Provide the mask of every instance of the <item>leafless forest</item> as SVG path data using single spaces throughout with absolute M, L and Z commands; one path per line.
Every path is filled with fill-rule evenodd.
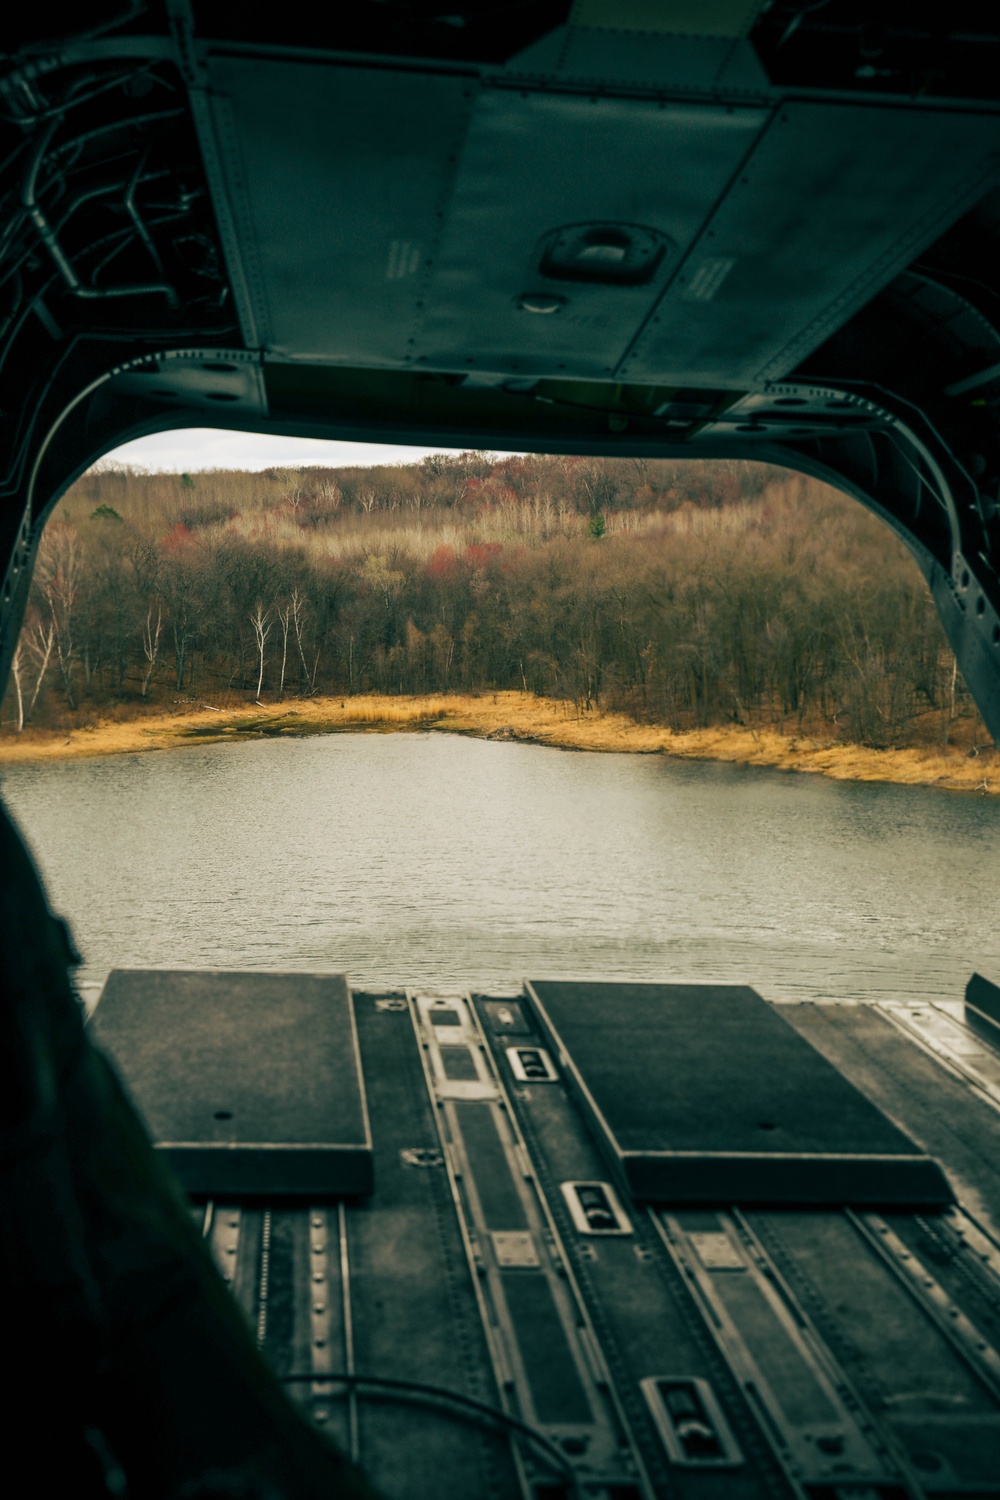
M 147 706 L 259 699 L 267 703 L 308 694 L 475 692 L 514 688 L 628 712 L 678 728 L 733 721 L 825 733 L 877 747 L 946 740 L 962 721 L 983 742 L 922 579 L 902 545 L 858 504 L 810 480 L 753 464 L 495 456 L 469 452 L 408 466 L 149 475 L 104 465 L 77 481 L 47 527 L 11 688 L 3 705 L 4 733 L 143 712 Z

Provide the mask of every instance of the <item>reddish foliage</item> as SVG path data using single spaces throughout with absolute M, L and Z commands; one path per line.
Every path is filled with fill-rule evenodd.
M 468 499 L 470 490 L 475 486 L 479 493 L 477 498 L 485 509 L 503 503 L 516 503 L 518 498 L 516 493 L 509 485 L 493 476 L 480 480 L 469 480 L 464 498 Z
M 166 552 L 176 552 L 190 545 L 194 539 L 194 534 L 191 528 L 185 522 L 178 522 L 164 537 L 161 542 L 161 549 Z
M 489 542 L 491 543 L 471 544 L 466 548 L 463 554 L 463 560 L 473 568 L 485 570 L 498 562 L 503 549 L 503 544 L 498 542 Z
M 458 560 L 454 547 L 443 545 L 435 549 L 427 563 L 426 570 L 429 576 L 437 578 L 445 578 L 450 576 L 454 573 Z

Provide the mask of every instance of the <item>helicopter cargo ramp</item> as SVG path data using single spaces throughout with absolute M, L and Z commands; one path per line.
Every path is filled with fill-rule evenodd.
M 850 1131 L 864 1118 L 870 1154 L 926 1162 L 915 1202 L 861 1164 L 847 1196 L 794 1199 L 792 1187 L 776 1198 L 752 1161 L 744 1183 L 731 1161 L 721 1197 L 631 1183 L 610 1136 L 580 1087 L 608 1102 L 597 1064 L 610 1069 L 628 1024 L 682 1002 L 677 988 L 533 983 L 507 996 L 421 990 L 355 991 L 338 979 L 329 1011 L 356 1040 L 359 1077 L 370 1120 L 371 1172 L 367 1186 L 257 1194 L 217 1186 L 190 1192 L 205 1244 L 277 1377 L 309 1421 L 358 1459 L 385 1500 L 435 1500 L 448 1491 L 472 1500 L 938 1500 L 1000 1500 L 1000 1104 L 928 1042 L 930 1022 L 885 1005 L 770 1005 L 751 990 L 685 989 L 682 1004 L 702 1014 L 703 1072 L 712 1076 L 714 1049 L 733 1050 L 724 1010 L 743 1015 L 742 1065 L 753 1068 L 752 1033 L 781 1037 L 783 1074 L 759 1061 L 757 1081 L 706 1124 L 685 1048 L 649 1044 L 629 1083 L 631 1108 L 652 1119 L 653 1099 L 664 1099 L 661 1121 L 687 1149 L 735 1148 L 743 1108 L 794 1124 L 802 1154 L 829 1146 L 829 1126 L 808 1119 L 807 1094 L 845 1100 Z M 170 987 L 183 997 L 176 1024 L 190 1026 L 194 980 L 131 971 L 132 994 L 157 993 L 167 1033 Z M 316 1034 L 304 1027 L 290 1081 L 316 1067 Z M 224 985 L 261 1000 L 261 976 L 229 974 Z M 289 996 L 310 976 L 269 976 Z M 119 1038 L 118 1063 L 143 1104 Z M 716 1091 L 732 1061 L 715 1060 Z

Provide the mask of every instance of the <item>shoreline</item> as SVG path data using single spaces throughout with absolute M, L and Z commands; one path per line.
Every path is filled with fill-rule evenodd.
M 600 710 L 579 714 L 573 704 L 512 691 L 493 694 L 433 694 L 399 697 L 368 695 L 317 698 L 270 705 L 249 704 L 232 708 L 207 705 L 119 721 L 105 718 L 94 725 L 66 730 L 26 730 L 22 736 L 5 733 L 0 739 L 0 766 L 117 754 L 128 754 L 254 738 L 341 732 L 436 731 L 594 752 L 664 754 L 681 759 L 707 760 L 824 775 L 832 779 L 926 786 L 984 794 L 1000 793 L 1000 758 L 993 750 L 971 757 L 957 749 L 946 753 L 923 747 L 880 751 L 853 744 L 736 725 L 677 731 L 637 722 L 623 714 Z

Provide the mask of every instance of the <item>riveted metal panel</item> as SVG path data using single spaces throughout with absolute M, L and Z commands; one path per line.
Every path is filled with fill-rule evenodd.
M 743 387 L 790 371 L 953 221 L 988 186 L 998 166 L 1000 122 L 974 115 L 931 113 L 879 107 L 800 103 L 781 108 L 617 373 L 631 380 L 665 380 Z
M 649 100 L 538 93 L 495 87 L 483 92 L 470 128 L 440 250 L 429 285 L 426 320 L 416 345 L 418 367 L 538 374 L 565 371 L 585 378 L 609 376 L 766 121 L 766 111 L 755 108 L 730 109 L 711 104 L 669 105 Z M 565 226 L 602 225 L 635 226 L 659 236 L 665 251 L 651 280 L 630 285 L 558 280 L 543 276 L 539 266 L 547 236 Z M 558 311 L 544 316 L 521 309 L 518 301 L 525 293 L 545 293 L 563 299 Z
M 769 91 L 768 79 L 749 41 L 716 35 L 681 35 L 619 28 L 574 26 L 552 34 L 526 49 L 508 65 L 508 72 L 576 82 L 591 82 L 608 86 L 637 86 L 674 92 L 697 91 L 724 93 L 726 97 L 751 92 L 763 97 Z
M 231 147 L 223 162 L 228 194 L 246 228 L 243 252 L 254 263 L 269 350 L 288 357 L 363 364 L 405 364 L 457 151 L 475 87 L 470 79 L 364 68 L 331 68 L 311 63 L 215 57 L 210 64 L 214 114 Z

